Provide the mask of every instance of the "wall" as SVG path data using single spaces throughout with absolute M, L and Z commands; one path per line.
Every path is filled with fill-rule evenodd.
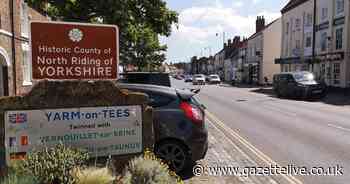
M 282 46 L 280 50 L 282 58 L 310 56 L 312 53 L 312 47 L 305 48 L 306 42 L 306 38 L 307 34 L 312 34 L 312 29 L 313 21 L 311 22 L 311 26 L 305 26 L 307 18 L 308 13 L 313 17 L 313 6 L 314 0 L 310 0 L 290 10 L 282 15 L 282 31 L 281 29 L 282 35 Z M 311 38 L 311 44 L 312 42 L 312 36 Z M 296 25 L 299 21 L 298 26 Z M 289 24 L 289 26 L 286 25 Z
M 281 30 L 282 29 L 281 22 L 282 22 L 280 18 L 279 18 L 269 26 L 263 31 L 264 38 L 263 43 L 263 59 L 261 63 L 261 73 L 260 78 L 259 80 L 260 84 L 264 84 L 264 77 L 268 77 L 269 81 L 271 82 L 273 78 L 273 75 L 280 72 L 280 65 L 274 63 L 276 58 L 280 58 L 280 49 L 281 45 L 280 45 L 282 37 Z
M 30 62 L 29 57 L 24 60 L 23 55 L 23 49 L 29 49 L 29 37 L 24 37 L 21 33 L 21 10 L 22 12 L 21 6 L 22 0 L 14 0 L 14 25 L 15 47 L 16 53 L 12 53 L 12 40 L 11 17 L 11 13 L 10 0 L 1 0 L 0 7 L 1 22 L 0 33 L 0 54 L 5 55 L 9 60 L 10 66 L 8 66 L 9 86 L 9 94 L 12 95 L 19 94 L 23 94 L 27 92 L 32 88 L 31 84 L 23 84 L 23 62 Z M 35 10 L 29 7 L 28 8 L 28 20 L 48 20 L 48 18 Z M 13 67 L 15 67 L 16 77 L 16 81 L 15 83 L 17 89 L 15 93 L 14 88 Z M 16 62 L 14 66 L 13 59 L 13 54 L 15 55 L 15 60 Z

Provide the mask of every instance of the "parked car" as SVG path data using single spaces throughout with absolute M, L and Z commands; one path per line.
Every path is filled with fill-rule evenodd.
M 220 84 L 221 82 L 220 77 L 218 75 L 214 74 L 212 75 L 210 75 L 209 78 L 209 83 L 212 84 Z
M 205 75 L 205 80 L 208 84 L 210 81 L 210 76 L 209 75 Z
M 185 75 L 184 82 L 192 82 L 192 76 L 191 75 L 187 75 L 186 77 Z
M 153 107 L 155 138 L 156 142 L 155 146 L 155 150 L 156 155 L 168 162 L 171 168 L 178 173 L 191 166 L 194 162 L 203 158 L 206 154 L 208 147 L 208 132 L 205 125 L 205 115 L 204 106 L 199 103 L 194 97 L 195 93 L 188 90 L 182 90 L 166 87 L 153 85 L 131 84 L 117 84 L 120 88 L 144 93 L 149 96 L 149 105 Z
M 205 85 L 206 81 L 205 83 L 206 80 L 204 75 L 202 74 L 197 74 L 193 76 L 193 80 L 192 81 L 193 85 Z
M 151 84 L 156 85 L 166 86 L 170 87 L 171 85 L 170 80 L 169 73 L 149 72 L 129 72 L 127 73 L 121 73 L 118 82 L 125 83 L 147 84 Z
M 326 90 L 325 85 L 319 83 L 314 79 L 314 75 L 312 73 L 305 71 L 301 71 L 303 72 L 294 72 L 282 73 L 274 75 L 273 80 L 273 88 L 277 96 L 286 97 L 297 97 L 306 98 L 317 97 L 321 97 L 325 96 L 326 92 Z

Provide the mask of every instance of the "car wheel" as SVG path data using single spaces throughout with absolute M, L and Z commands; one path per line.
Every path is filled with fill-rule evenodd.
M 187 168 L 187 164 L 190 163 L 190 155 L 187 148 L 182 144 L 178 142 L 174 141 L 166 141 L 156 146 L 156 150 L 155 151 L 156 155 L 167 163 L 171 169 L 177 173 L 181 172 L 182 171 L 186 168 Z

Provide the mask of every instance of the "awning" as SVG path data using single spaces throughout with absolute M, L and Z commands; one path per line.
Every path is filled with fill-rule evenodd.
M 301 63 L 301 58 L 299 57 L 291 57 L 287 58 L 279 58 L 275 59 L 275 64 L 296 64 Z

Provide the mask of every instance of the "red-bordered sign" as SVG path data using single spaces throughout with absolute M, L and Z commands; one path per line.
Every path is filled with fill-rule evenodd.
M 117 71 L 119 51 L 118 44 L 118 27 L 110 25 L 89 24 L 58 22 L 31 22 L 31 35 L 32 65 L 32 71 L 33 79 L 117 79 Z

